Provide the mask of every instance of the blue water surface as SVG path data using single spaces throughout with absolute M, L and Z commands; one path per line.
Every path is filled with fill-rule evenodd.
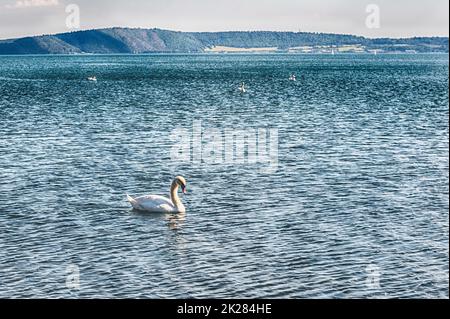
M 449 278 L 449 132 L 448 55 L 270 55 L 2 56 L 0 62 L 0 298 L 226 298 L 448 298 Z M 195 153 L 191 138 L 199 122 L 204 131 L 248 133 L 271 129 L 278 132 L 275 170 L 261 162 L 181 161 L 173 155 L 176 132 L 188 132 L 187 149 Z M 125 195 L 167 194 L 173 177 L 180 174 L 188 180 L 188 194 L 182 197 L 188 213 L 180 215 L 146 214 L 131 211 Z M 248 91 L 242 95 L 237 87 L 244 81 Z M 288 80 L 291 73 L 297 74 L 297 82 Z M 97 82 L 86 80 L 96 75 Z

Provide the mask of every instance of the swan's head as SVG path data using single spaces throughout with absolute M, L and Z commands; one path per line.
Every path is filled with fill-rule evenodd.
M 181 176 L 177 176 L 175 179 L 175 181 L 177 184 L 177 185 L 181 187 L 182 191 L 185 195 L 186 191 L 187 184 L 185 178 Z

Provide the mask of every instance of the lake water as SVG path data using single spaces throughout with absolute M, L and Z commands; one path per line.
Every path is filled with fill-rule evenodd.
M 0 56 L 0 297 L 66 298 L 180 298 L 184 297 L 343 298 L 448 298 L 449 278 L 449 134 L 448 55 L 172 55 L 120 56 Z M 204 130 L 254 132 L 265 129 L 275 131 L 277 153 L 270 169 L 264 162 L 182 161 L 174 155 L 174 132 L 194 132 L 199 123 Z M 145 214 L 132 211 L 125 195 L 166 194 L 175 175 L 182 175 L 188 180 L 188 193 L 181 197 L 188 211 L 183 215 Z M 242 95 L 237 88 L 244 80 L 248 91 Z M 297 74 L 297 82 L 287 80 L 292 72 Z M 86 81 L 89 76 L 97 76 L 97 81 Z

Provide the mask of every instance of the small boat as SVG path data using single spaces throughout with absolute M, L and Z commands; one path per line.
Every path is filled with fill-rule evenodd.
M 239 88 L 239 91 L 242 93 L 246 93 L 245 84 L 243 81 Z
M 86 79 L 89 81 L 91 81 L 96 82 L 97 80 L 96 76 L 91 76 Z

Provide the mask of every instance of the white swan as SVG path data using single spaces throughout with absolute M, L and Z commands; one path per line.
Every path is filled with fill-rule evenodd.
M 239 91 L 242 93 L 246 93 L 245 84 L 243 81 L 240 87 L 239 86 Z
M 180 186 L 183 193 L 186 193 L 186 180 L 181 176 L 177 176 L 173 181 L 171 185 L 170 194 L 170 199 L 166 197 L 155 195 L 150 195 L 133 198 L 127 194 L 127 198 L 130 203 L 134 209 L 141 211 L 155 213 L 185 213 L 186 211 L 184 206 L 178 196 L 178 190 Z

